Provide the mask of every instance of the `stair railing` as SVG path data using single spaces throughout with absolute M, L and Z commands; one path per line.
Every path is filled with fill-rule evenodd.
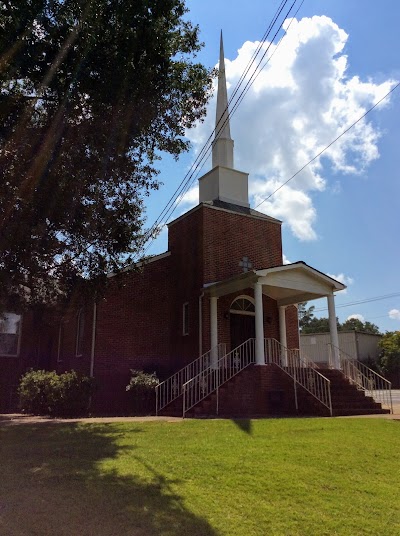
M 219 387 L 251 364 L 255 363 L 255 339 L 253 338 L 248 340 L 227 354 L 217 360 L 206 369 L 187 381 L 183 386 L 183 418 L 185 418 L 186 413 L 196 405 L 212 393 L 216 391 L 217 398 L 216 401 L 216 413 L 218 416 L 219 408 Z
M 294 383 L 295 400 L 296 410 L 298 409 L 297 390 L 297 384 L 301 386 L 323 405 L 328 409 L 332 417 L 332 412 L 331 389 L 330 380 L 317 370 L 318 365 L 302 354 L 299 349 L 288 349 L 275 339 L 265 339 L 264 343 L 265 353 L 265 363 L 273 363 L 276 365 L 293 379 Z
M 183 384 L 203 371 L 209 368 L 213 359 L 219 359 L 226 354 L 226 343 L 221 343 L 216 346 L 178 371 L 162 382 L 156 387 L 156 416 L 166 406 L 182 395 L 182 390 Z
M 391 390 L 392 386 L 391 382 L 361 362 L 353 358 L 334 345 L 329 344 L 329 367 L 334 369 L 334 348 L 338 353 L 339 357 L 340 369 L 348 380 L 359 389 L 364 391 L 367 396 L 371 396 L 374 400 L 388 407 L 393 414 L 393 407 L 392 394 Z

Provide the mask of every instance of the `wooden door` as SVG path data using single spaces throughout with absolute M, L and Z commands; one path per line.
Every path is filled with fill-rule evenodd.
M 231 346 L 231 350 L 232 350 L 243 343 L 250 338 L 255 338 L 255 317 L 251 315 L 232 314 L 231 312 L 230 317 L 230 328 Z

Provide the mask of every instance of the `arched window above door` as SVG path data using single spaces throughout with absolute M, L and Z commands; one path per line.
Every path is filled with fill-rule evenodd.
M 255 307 L 254 300 L 248 296 L 238 296 L 232 303 L 230 309 L 230 313 L 237 314 L 250 315 L 255 316 Z

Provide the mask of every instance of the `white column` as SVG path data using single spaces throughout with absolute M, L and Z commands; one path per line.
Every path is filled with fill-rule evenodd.
M 280 342 L 283 348 L 282 349 L 281 357 L 283 366 L 288 366 L 287 357 L 287 342 L 286 319 L 286 314 L 285 316 L 286 306 L 279 306 L 279 320 L 280 338 Z
M 210 316 L 211 338 L 211 349 L 213 350 L 211 354 L 211 361 L 213 366 L 217 366 L 218 356 L 217 346 L 218 344 L 218 317 L 217 313 L 218 309 L 217 305 L 218 297 L 210 297 Z
M 327 296 L 328 309 L 329 315 L 329 319 L 330 335 L 332 347 L 333 367 L 340 370 L 339 346 L 338 333 L 337 328 L 335 307 L 334 296 L 333 294 Z
M 261 283 L 256 283 L 254 287 L 255 305 L 255 335 L 256 333 L 255 351 L 256 365 L 265 365 L 264 344 L 264 333 L 263 310 L 262 287 Z

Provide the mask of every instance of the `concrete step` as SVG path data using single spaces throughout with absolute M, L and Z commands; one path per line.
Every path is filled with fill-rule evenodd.
M 390 414 L 390 410 L 386 409 L 369 409 L 351 408 L 347 408 L 345 409 L 333 409 L 333 416 L 342 416 L 363 415 L 386 414 Z

